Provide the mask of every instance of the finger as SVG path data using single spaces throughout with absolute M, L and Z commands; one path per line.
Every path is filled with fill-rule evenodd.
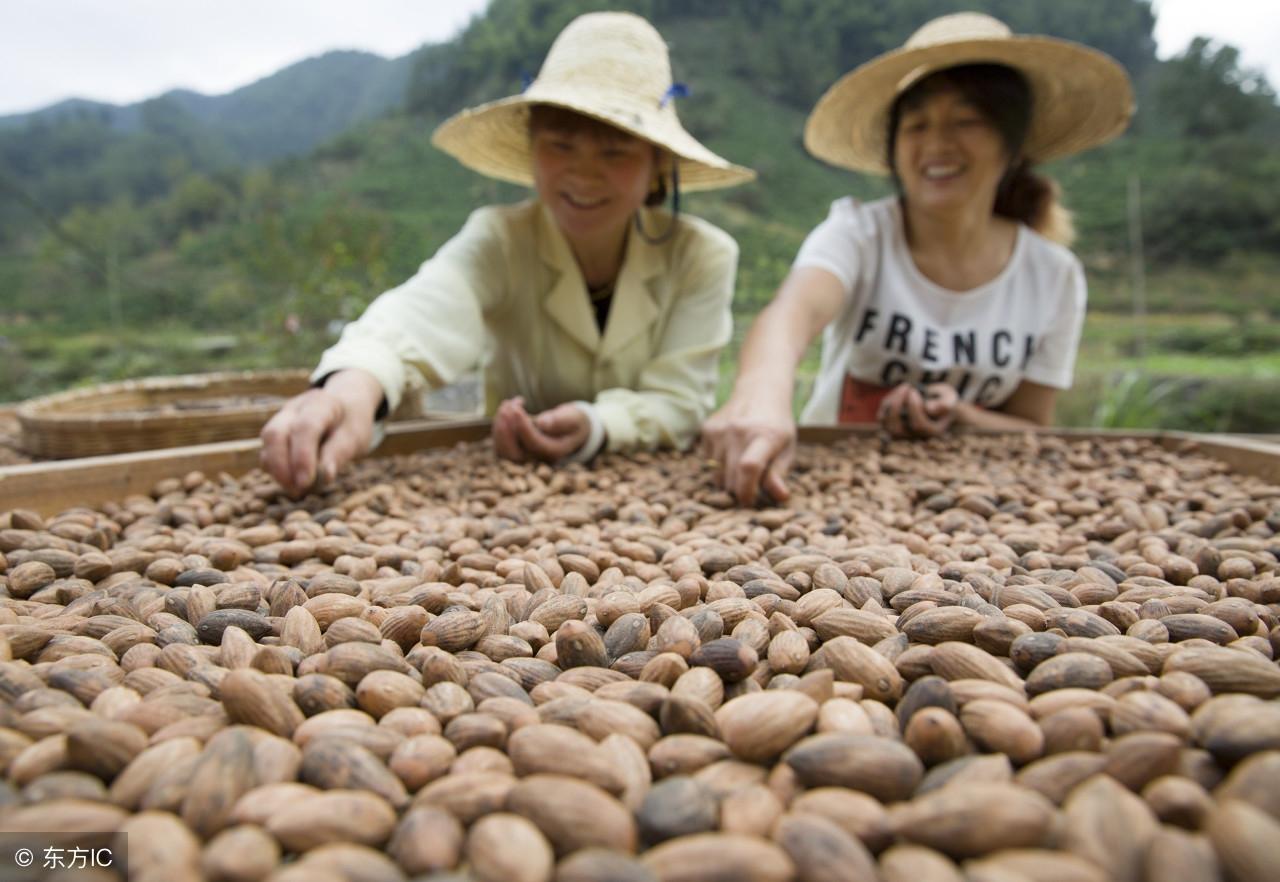
M 726 446 L 723 433 L 717 428 L 704 426 L 698 442 L 698 454 L 714 472 L 714 481 L 717 486 L 725 486 L 725 460 Z
M 898 436 L 904 433 L 901 418 L 903 392 L 900 386 L 887 396 L 882 404 L 880 421 L 884 427 L 891 435 Z
M 899 385 L 890 390 L 882 399 L 879 407 L 877 411 L 877 419 L 882 423 L 886 423 L 890 418 L 891 413 L 900 410 L 902 398 L 906 387 L 902 385 Z
M 697 453 L 700 458 L 705 459 L 719 459 L 716 455 L 715 445 L 705 426 L 699 436 L 697 446 Z
M 912 386 L 905 386 L 902 395 L 902 400 L 899 410 L 899 416 L 902 434 L 909 436 L 923 431 L 925 419 L 923 408 L 923 398 L 918 390 Z
M 907 399 L 905 403 L 906 421 L 911 431 L 924 434 L 936 434 L 937 428 L 927 414 L 925 408 L 925 402 L 918 392 L 914 392 Z
M 508 404 L 505 400 L 496 409 L 491 426 L 491 437 L 493 441 L 496 454 L 500 457 L 509 459 L 513 458 L 514 448 L 510 423 L 508 416 Z
M 794 443 L 788 443 L 785 449 L 775 458 L 766 471 L 762 484 L 764 490 L 776 503 L 784 503 L 790 498 L 790 492 L 784 480 L 794 456 Z
M 743 436 L 735 435 L 726 435 L 721 452 L 721 463 L 719 468 L 718 483 L 731 494 L 735 493 L 740 458 L 744 450 L 742 443 Z
M 573 405 L 563 405 L 541 413 L 533 419 L 534 426 L 545 434 L 553 436 L 567 435 L 576 432 L 585 418 L 580 410 Z
M 534 424 L 531 416 L 522 407 L 514 406 L 509 410 L 509 417 L 514 435 L 525 449 L 529 449 L 529 443 L 541 434 Z
M 769 438 L 764 436 L 758 436 L 749 443 L 738 461 L 736 472 L 731 477 L 733 483 L 732 492 L 741 505 L 754 505 L 760 489 L 761 479 L 778 451 Z
M 337 402 L 329 396 L 320 392 L 302 401 L 289 428 L 286 472 L 289 479 L 291 493 L 296 494 L 305 492 L 315 480 L 318 453 L 322 440 L 339 421 L 341 414 L 341 409 Z
M 549 435 L 539 430 L 530 419 L 517 423 L 518 438 L 525 449 L 531 456 L 549 462 L 554 462 L 572 453 L 581 443 L 575 444 L 571 437 L 560 437 Z
M 295 425 L 288 439 L 288 463 L 286 471 L 289 490 L 292 496 L 303 493 L 314 483 L 321 433 L 316 422 L 306 420 Z
M 524 452 L 517 439 L 510 409 L 504 410 L 505 402 L 495 417 L 492 429 L 492 435 L 496 453 L 500 457 L 518 462 L 524 461 Z
M 319 480 L 326 485 L 332 483 L 341 469 L 348 463 L 355 459 L 362 451 L 362 441 L 355 428 L 344 423 L 332 432 L 321 444 L 318 460 Z M 363 446 L 367 446 L 368 440 L 364 439 Z
M 719 459 L 720 449 L 723 445 L 724 432 L 722 428 L 722 421 L 717 413 L 707 420 L 703 425 L 699 434 L 698 445 L 699 455 L 704 458 Z
M 536 449 L 531 451 L 536 457 L 544 461 L 553 463 L 558 462 L 574 453 L 581 445 L 569 440 L 544 435 Z
M 771 466 L 765 475 L 761 485 L 764 492 L 776 503 L 781 504 L 786 502 L 790 496 L 790 491 L 778 470 Z
M 944 384 L 936 384 L 931 387 L 931 393 L 925 401 L 925 412 L 934 418 L 943 417 L 953 411 L 958 401 L 958 397 L 952 387 Z
M 521 409 L 512 412 L 512 423 L 515 438 L 527 456 L 547 461 L 554 461 L 564 455 L 558 452 L 563 445 L 557 445 L 556 440 L 542 432 L 535 425 L 533 419 L 525 410 Z
M 288 468 L 288 426 L 292 417 L 287 404 L 269 420 L 262 430 L 261 435 L 262 446 L 259 459 L 261 467 L 266 471 L 279 483 L 288 489 L 293 480 Z

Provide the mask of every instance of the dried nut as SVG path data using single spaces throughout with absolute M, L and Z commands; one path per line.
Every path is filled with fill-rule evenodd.
M 373 846 L 383 845 L 391 834 L 396 822 L 396 812 L 384 799 L 368 791 L 346 790 L 331 790 L 285 806 L 265 821 L 266 829 L 289 851 L 301 852 L 333 842 L 351 842 Z
M 505 813 L 496 813 L 485 816 L 472 825 L 468 833 L 465 848 L 470 870 L 480 882 L 550 882 L 554 863 L 554 856 L 551 846 L 535 826 L 523 817 Z
M 691 777 L 673 776 L 664 779 L 650 789 L 635 813 L 640 838 L 645 845 L 650 846 L 683 835 L 710 831 L 716 829 L 718 818 L 718 807 L 711 790 Z
M 1211 812 L 1204 828 L 1230 878 L 1250 882 L 1263 882 L 1280 878 L 1280 856 L 1275 847 L 1280 831 L 1280 821 L 1244 802 L 1231 800 L 1220 804 Z
M 1043 843 L 1048 835 L 1054 818 L 1054 806 L 1047 800 L 1030 790 L 1008 784 L 970 784 L 964 787 L 945 787 L 895 807 L 889 816 L 896 836 L 936 849 L 954 857 L 980 856 L 1000 848 L 1034 847 Z
M 867 793 L 884 802 L 893 802 L 908 798 L 913 793 L 923 774 L 923 765 L 917 756 L 903 744 L 882 737 L 839 734 L 821 734 L 802 739 L 782 757 L 806 786 L 844 786 Z
M 506 802 L 507 809 L 532 821 L 550 841 L 558 854 L 568 854 L 581 848 L 600 847 L 633 853 L 637 843 L 637 829 L 631 813 L 620 803 L 604 791 L 579 779 L 558 775 L 536 774 L 524 778 L 511 789 Z
M 1144 801 L 1107 776 L 1098 774 L 1075 788 L 1065 802 L 1063 809 L 1064 817 L 1061 835 L 1063 848 L 1099 865 L 1108 867 L 1115 878 L 1139 882 L 1143 877 L 1143 862 L 1152 838 L 1160 828 L 1158 822 Z
M 715 714 L 718 726 L 725 742 L 740 759 L 757 762 L 770 760 L 779 755 L 811 730 L 819 710 L 817 703 L 802 693 L 786 690 L 778 690 L 738 697 L 724 704 Z
M 817 814 L 789 813 L 781 818 L 774 829 L 773 837 L 792 860 L 801 878 L 818 882 L 845 880 L 873 880 L 877 878 L 875 862 L 865 845 L 835 822 Z
M 521 777 L 542 773 L 577 776 L 613 794 L 621 793 L 625 781 L 593 739 L 574 729 L 559 725 L 534 724 L 522 727 L 509 737 L 506 748 L 517 775 Z
M 743 882 L 784 882 L 795 878 L 796 867 L 780 847 L 760 839 L 725 833 L 701 833 L 672 839 L 645 852 L 640 859 L 661 882 L 699 882 L 715 878 L 739 880 Z

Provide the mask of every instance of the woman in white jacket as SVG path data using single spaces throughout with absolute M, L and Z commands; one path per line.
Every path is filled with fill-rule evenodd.
M 571 21 L 552 46 L 538 76 L 522 94 L 463 111 L 438 127 L 432 141 L 468 167 L 493 178 L 533 186 L 537 197 L 517 205 L 483 207 L 406 283 L 381 295 L 323 356 L 313 375 L 314 388 L 289 401 L 263 430 L 263 464 L 290 493 L 303 492 L 319 476 L 329 479 L 347 462 L 370 448 L 383 415 L 410 389 L 443 385 L 483 364 L 487 411 L 494 415 L 493 440 L 498 454 L 515 460 L 585 461 L 601 450 L 688 446 L 714 404 L 719 352 L 731 335 L 730 307 L 737 261 L 737 244 L 721 230 L 679 212 L 680 191 L 723 187 L 750 180 L 755 174 L 710 152 L 682 128 L 674 108 L 684 86 L 673 82 L 665 43 L 648 22 L 626 13 L 593 13 Z M 674 209 L 660 208 L 670 193 Z

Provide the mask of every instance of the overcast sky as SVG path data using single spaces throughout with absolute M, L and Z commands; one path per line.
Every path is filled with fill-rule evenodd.
M 298 61 L 337 48 L 359 48 L 389 57 L 401 56 L 424 43 L 448 40 L 487 4 L 484 0 L 143 0 L 0 0 L 0 115 L 36 109 L 72 96 L 122 104 L 142 100 L 179 87 L 216 95 L 234 90 Z M 1245 66 L 1264 69 L 1273 88 L 1280 87 L 1280 20 L 1274 0 L 1157 0 L 1157 38 L 1162 59 L 1183 50 L 1194 35 L 1206 35 L 1241 48 Z

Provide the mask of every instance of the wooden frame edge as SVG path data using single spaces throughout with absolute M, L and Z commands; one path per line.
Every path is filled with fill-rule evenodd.
M 158 481 L 197 470 L 212 474 L 243 474 L 259 465 L 260 440 L 252 439 L 31 464 L 0 468 L 0 511 L 18 508 L 32 509 L 45 517 L 75 506 L 93 506 L 139 493 L 149 493 Z M 489 420 L 464 420 L 451 422 L 408 421 L 389 424 L 386 437 L 373 456 L 386 456 L 481 439 L 489 435 Z
M 237 441 L 0 468 L 0 511 L 26 507 L 46 517 L 76 506 L 93 506 L 139 493 L 149 493 L 158 481 L 193 471 L 238 475 L 257 467 L 261 445 L 257 438 Z M 1165 431 L 1113 431 L 1090 429 L 1043 429 L 1035 433 L 1084 440 L 1117 440 L 1130 438 L 1154 441 L 1169 449 L 1192 448 L 1221 460 L 1237 471 L 1280 483 L 1280 444 L 1246 438 Z M 389 456 L 484 439 L 489 435 L 490 421 L 484 418 L 453 421 L 423 420 L 392 423 L 382 444 L 371 455 Z M 800 441 L 827 445 L 845 437 L 876 435 L 878 427 L 872 424 L 803 426 L 799 430 Z

